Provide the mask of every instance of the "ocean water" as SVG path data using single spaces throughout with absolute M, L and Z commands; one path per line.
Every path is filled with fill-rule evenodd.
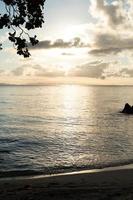
M 127 102 L 131 104 L 133 103 L 133 87 L 123 86 L 90 86 L 68 85 L 57 85 L 53 86 L 0 86 L 0 176 L 16 174 L 20 175 L 25 174 L 40 173 L 47 174 L 63 172 L 86 169 L 102 168 L 111 166 L 115 166 L 133 163 L 133 116 L 120 113 L 125 103 Z

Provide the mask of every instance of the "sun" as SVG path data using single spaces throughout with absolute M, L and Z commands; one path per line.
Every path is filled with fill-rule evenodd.
M 63 37 L 64 39 L 69 41 L 70 40 L 78 36 L 79 35 L 80 35 L 81 30 L 79 26 L 73 25 L 69 25 L 65 28 Z
M 82 37 L 82 42 L 85 44 L 89 43 L 87 42 L 92 42 L 93 37 L 91 33 L 88 33 L 88 24 L 84 24 L 72 25 L 71 24 L 67 26 L 66 27 L 63 32 L 63 36 L 64 40 L 69 41 L 75 38 L 79 38 L 81 39 Z

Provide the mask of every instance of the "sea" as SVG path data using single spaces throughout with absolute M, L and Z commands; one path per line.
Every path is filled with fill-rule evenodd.
M 133 163 L 133 115 L 122 114 L 121 111 L 123 108 L 125 103 L 133 104 L 133 86 L 95 86 L 73 85 L 47 85 L 45 86 L 0 86 L 0 177 L 11 176 L 45 174 L 52 174 L 76 171 L 88 169 L 99 169 L 107 167 L 124 165 Z

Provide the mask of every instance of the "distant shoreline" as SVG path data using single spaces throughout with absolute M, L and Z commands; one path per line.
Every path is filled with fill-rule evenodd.
M 32 86 L 34 87 L 41 86 L 39 87 L 50 86 L 82 86 L 86 87 L 84 86 L 88 87 L 90 86 L 91 87 L 133 87 L 133 85 L 124 85 L 120 84 L 116 85 L 106 85 L 102 84 L 104 85 L 100 84 L 99 85 L 95 84 L 85 84 L 71 83 L 73 84 L 69 83 L 53 83 L 55 84 L 49 83 L 51 84 L 0 84 L 0 88 L 1 86 L 3 87 L 4 85 L 4 87 L 8 86 L 6 87 L 10 86 L 21 87 L 25 86 L 23 87 L 28 87 Z

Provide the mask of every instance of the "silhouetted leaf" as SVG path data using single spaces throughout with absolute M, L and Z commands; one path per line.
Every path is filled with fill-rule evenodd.
M 39 28 L 41 28 L 44 21 L 43 11 L 45 0 L 1 0 L 4 4 L 5 2 L 5 12 L 4 14 L 0 14 L 0 29 L 6 28 L 14 30 L 13 34 L 9 32 L 9 36 L 8 38 L 11 42 L 15 43 L 14 44 L 17 48 L 17 54 L 21 55 L 25 57 L 29 57 L 31 55 L 30 54 L 27 48 L 27 43 L 29 43 L 30 42 L 33 46 L 37 44 L 39 42 L 36 35 L 33 37 L 29 36 L 29 34 L 25 32 L 24 27 L 28 31 L 32 29 Z M 18 35 L 17 36 L 15 28 L 20 29 L 20 34 Z M 0 48 L 1 50 L 1 46 L 0 44 Z

